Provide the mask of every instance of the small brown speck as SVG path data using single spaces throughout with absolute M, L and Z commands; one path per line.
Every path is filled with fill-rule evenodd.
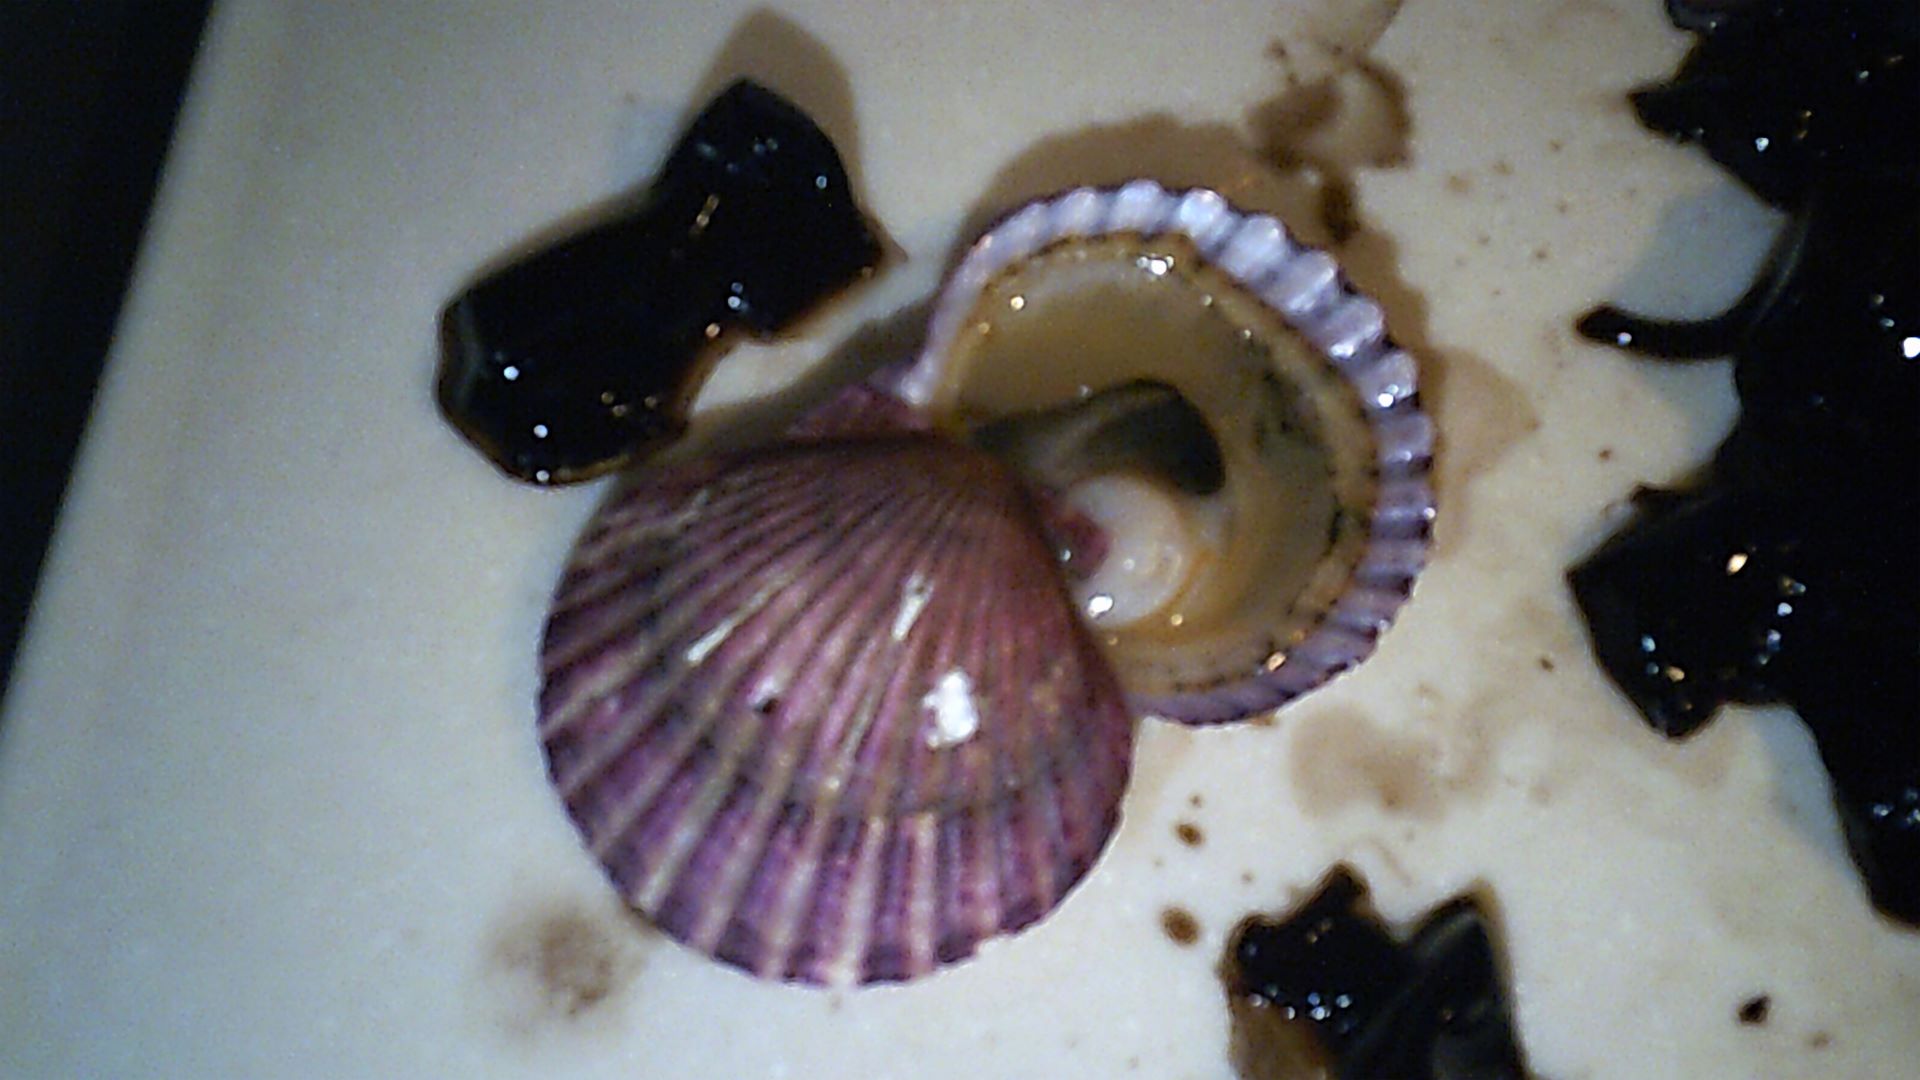
M 1531 254 L 1532 259 L 1537 262 L 1546 262 L 1550 257 L 1550 251 L 1546 246 L 1535 247 Z
M 1203 796 L 1199 793 L 1194 793 L 1189 796 L 1188 802 L 1190 807 L 1197 809 L 1201 808 L 1204 804 Z
M 1492 164 L 1491 169 L 1494 174 L 1502 176 L 1511 176 L 1514 171 L 1512 164 L 1504 159 L 1498 159 Z
M 1551 672 L 1555 670 L 1556 666 L 1551 656 L 1543 654 L 1537 658 L 1537 664 L 1542 671 Z
M 1165 861 L 1163 857 L 1158 856 L 1154 856 L 1150 864 L 1156 869 L 1163 869 L 1165 866 Z
M 1355 194 L 1351 182 L 1342 179 L 1328 178 L 1319 189 L 1319 218 L 1333 245 L 1340 246 L 1349 242 L 1361 229 Z
M 1251 870 L 1243 871 L 1240 875 L 1240 880 L 1243 885 L 1252 886 L 1255 882 L 1255 876 Z
M 1811 1033 L 1806 1040 L 1806 1044 L 1809 1049 L 1820 1050 L 1827 1048 L 1832 1044 L 1833 1038 L 1829 1032 L 1822 1030 Z
M 1564 143 L 1558 139 L 1550 139 L 1547 144 L 1548 152 L 1556 153 L 1561 152 L 1564 148 Z
M 1602 462 L 1606 462 L 1612 460 L 1614 453 L 1613 449 L 1609 447 L 1603 447 L 1598 450 L 1597 455 L 1597 459 Z
M 1163 910 L 1161 914 L 1161 926 L 1167 937 L 1175 943 L 1182 946 L 1192 946 L 1199 938 L 1199 924 L 1192 914 L 1181 908 L 1170 907 Z
M 1475 235 L 1475 243 L 1479 246 L 1485 247 L 1491 245 L 1491 235 L 1487 233 L 1483 232 Z
M 1569 201 L 1565 199 L 1558 199 L 1555 204 L 1555 209 L 1557 213 L 1563 216 L 1567 215 L 1570 211 L 1571 205 Z
M 1739 1006 L 1736 1016 L 1742 1025 L 1763 1025 L 1767 1020 L 1770 1008 L 1770 996 L 1763 994 L 1748 999 Z
M 1189 847 L 1200 847 L 1204 842 L 1204 834 L 1198 826 L 1190 822 L 1183 821 L 1175 825 L 1174 832 L 1180 842 Z
M 1445 181 L 1446 190 L 1454 194 L 1465 195 L 1472 191 L 1472 179 L 1464 173 L 1449 173 Z

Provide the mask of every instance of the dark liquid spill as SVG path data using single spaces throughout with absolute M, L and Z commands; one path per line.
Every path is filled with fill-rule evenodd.
M 796 105 L 744 79 L 725 90 L 694 120 L 637 206 L 488 275 L 453 300 L 443 314 L 438 400 L 448 419 L 500 467 L 514 477 L 539 483 L 569 482 L 604 472 L 680 434 L 715 339 L 732 330 L 770 336 L 872 269 L 881 258 L 881 243 L 854 202 L 841 160 L 831 142 Z
M 1635 93 L 1634 104 L 1649 127 L 1701 145 L 1757 193 L 1795 216 L 1756 284 L 1725 314 L 1696 322 L 1658 321 L 1603 307 L 1580 321 L 1586 336 L 1668 359 L 1732 354 L 1743 414 L 1701 481 L 1684 489 L 1639 492 L 1637 518 L 1569 574 L 1601 664 L 1654 728 L 1676 739 L 1694 733 L 1724 702 L 1790 703 L 1810 727 L 1830 774 L 1848 842 L 1877 907 L 1900 920 L 1920 924 L 1920 567 L 1920 221 L 1920 144 L 1906 128 L 1920 111 L 1920 4 L 1773 2 L 1731 7 L 1674 0 L 1669 10 L 1701 39 L 1672 81 Z
M 1257 916 L 1245 920 L 1231 936 L 1221 973 L 1236 1017 L 1235 1058 L 1242 1075 L 1260 1078 L 1328 1074 L 1339 1077 L 1474 1078 L 1527 1077 L 1485 915 L 1470 897 L 1452 901 L 1434 912 L 1404 941 L 1396 940 L 1368 904 L 1365 887 L 1348 868 L 1338 867 L 1317 894 L 1284 919 Z

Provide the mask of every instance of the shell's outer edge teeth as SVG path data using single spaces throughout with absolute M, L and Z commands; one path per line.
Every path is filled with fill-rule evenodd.
M 1422 412 L 1415 410 L 1403 413 L 1387 413 L 1379 415 L 1372 426 L 1378 435 L 1379 443 L 1375 459 L 1385 475 L 1414 471 L 1425 472 L 1425 463 L 1431 461 L 1434 450 L 1435 431 L 1431 419 Z

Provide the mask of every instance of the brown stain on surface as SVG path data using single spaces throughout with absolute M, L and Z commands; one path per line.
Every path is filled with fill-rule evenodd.
M 1203 831 L 1195 824 L 1183 821 L 1175 825 L 1174 832 L 1181 843 L 1189 847 L 1199 847 L 1203 845 L 1205 838 Z
M 615 999 L 629 986 L 641 967 L 641 943 L 649 932 L 636 919 L 594 913 L 582 907 L 562 904 L 535 910 L 511 921 L 495 939 L 489 954 L 488 972 L 500 996 L 504 1023 L 523 1035 L 554 1026 L 574 1026 L 607 1012 Z
M 1311 815 L 1332 816 L 1358 805 L 1390 813 L 1429 821 L 1441 817 L 1460 799 L 1474 796 L 1485 787 L 1486 763 L 1479 733 L 1469 726 L 1461 731 L 1438 733 L 1388 728 L 1355 709 L 1323 709 L 1299 720 L 1289 756 L 1294 787 L 1303 808 Z

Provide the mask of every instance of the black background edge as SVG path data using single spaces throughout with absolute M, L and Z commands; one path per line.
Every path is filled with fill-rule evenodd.
M 212 0 L 34 0 L 10 4 L 0 27 L 0 705 L 4 703 L 40 573 L 127 288 Z

